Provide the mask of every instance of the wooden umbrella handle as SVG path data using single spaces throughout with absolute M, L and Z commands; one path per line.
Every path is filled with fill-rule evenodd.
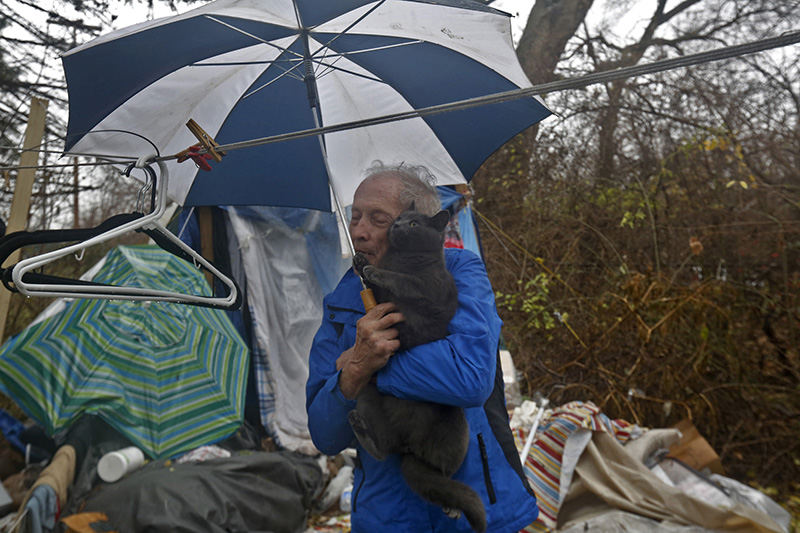
M 364 288 L 360 293 L 365 309 L 367 312 L 371 309 L 377 305 L 372 289 L 368 288 Z

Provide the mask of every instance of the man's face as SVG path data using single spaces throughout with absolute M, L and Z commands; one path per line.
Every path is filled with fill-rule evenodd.
M 402 186 L 400 180 L 392 174 L 379 174 L 371 177 L 362 182 L 355 192 L 352 208 L 352 216 L 349 226 L 349 230 L 356 252 L 362 253 L 371 265 L 376 265 L 383 256 L 388 247 L 388 231 L 393 221 L 406 207 L 400 204 L 399 195 Z

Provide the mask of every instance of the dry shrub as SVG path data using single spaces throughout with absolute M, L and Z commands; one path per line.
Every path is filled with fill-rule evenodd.
M 634 170 L 616 180 L 565 178 L 559 169 L 558 154 L 548 157 L 522 150 L 519 144 L 509 144 L 474 178 L 475 202 L 487 266 L 504 324 L 503 334 L 521 374 L 523 394 L 543 393 L 554 405 L 573 400 L 592 400 L 608 414 L 650 427 L 665 427 L 689 417 L 714 447 L 731 477 L 763 487 L 776 487 L 786 498 L 797 491 L 796 471 L 800 470 L 800 209 L 778 185 L 744 187 L 730 178 L 742 163 L 736 158 L 727 170 L 719 148 L 694 139 L 675 156 L 644 172 Z

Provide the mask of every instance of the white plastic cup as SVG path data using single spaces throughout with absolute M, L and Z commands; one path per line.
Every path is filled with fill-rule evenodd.
M 352 496 L 353 485 L 349 483 L 344 489 L 340 496 L 339 503 L 339 507 L 341 511 L 346 512 L 351 512 Z
M 106 482 L 115 482 L 128 473 L 139 468 L 144 464 L 145 458 L 142 450 L 135 446 L 131 446 L 118 450 L 110 452 L 102 456 L 97 467 L 99 477 Z

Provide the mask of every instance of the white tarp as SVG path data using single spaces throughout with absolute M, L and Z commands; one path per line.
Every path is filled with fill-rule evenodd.
M 316 453 L 308 432 L 305 405 L 305 385 L 308 375 L 308 356 L 313 338 L 321 322 L 323 296 L 341 276 L 350 263 L 342 259 L 337 239 L 314 238 L 326 232 L 336 232 L 336 224 L 332 214 L 311 211 L 262 208 L 258 210 L 246 209 L 228 209 L 229 222 L 237 239 L 229 241 L 239 250 L 231 250 L 233 256 L 240 255 L 252 325 L 251 356 L 254 364 L 262 422 L 283 447 L 304 453 Z

